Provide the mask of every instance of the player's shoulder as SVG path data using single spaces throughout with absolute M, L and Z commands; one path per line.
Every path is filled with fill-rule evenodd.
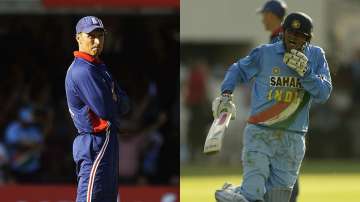
M 66 80 L 71 80 L 71 81 L 76 83 L 87 80 L 87 78 L 93 77 L 94 75 L 93 69 L 90 64 L 85 61 L 81 60 L 82 59 L 75 58 L 69 68 L 66 76 Z
M 325 53 L 324 49 L 319 46 L 313 44 L 309 44 L 307 47 L 311 53 L 320 54 L 325 54 Z
M 69 68 L 73 75 L 84 75 L 91 74 L 93 69 L 94 69 L 93 67 L 94 65 L 80 58 L 75 58 L 73 62 L 70 66 L 70 68 Z
M 270 43 L 262 44 L 256 47 L 254 50 L 258 50 L 258 51 L 266 53 L 267 52 L 276 52 L 282 49 L 283 49 L 282 41 L 281 43 L 280 41 L 275 43 Z
M 259 59 L 261 56 L 261 55 L 266 54 L 270 54 L 267 52 L 271 52 L 271 49 L 273 49 L 273 44 L 262 44 L 252 49 L 248 55 L 248 57 L 255 58 Z
M 267 43 L 259 45 L 258 47 L 264 49 L 273 49 L 282 48 L 283 46 L 283 42 L 281 41 L 276 41 L 278 42 L 271 43 Z

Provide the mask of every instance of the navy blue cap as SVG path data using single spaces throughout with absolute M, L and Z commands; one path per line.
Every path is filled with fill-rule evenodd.
M 286 12 L 287 6 L 285 2 L 280 0 L 269 0 L 271 1 L 267 1 L 262 8 L 257 9 L 257 12 L 267 12 L 265 11 L 271 12 L 278 16 L 278 17 L 283 18 Z
M 312 36 L 313 24 L 311 17 L 304 13 L 300 12 L 295 12 L 290 14 L 285 18 L 285 19 L 282 25 L 283 29 L 285 30 L 289 30 L 302 33 L 307 36 L 310 37 Z
M 81 33 L 79 32 L 89 33 L 94 30 L 98 28 L 105 30 L 102 22 L 100 19 L 94 16 L 88 16 L 81 18 L 78 22 L 76 26 L 76 34 Z

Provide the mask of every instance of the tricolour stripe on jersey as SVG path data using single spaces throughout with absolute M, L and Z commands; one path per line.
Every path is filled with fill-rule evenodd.
M 248 122 L 254 124 L 258 124 L 271 125 L 284 121 L 290 117 L 297 111 L 303 100 L 304 94 L 304 92 L 301 92 L 298 97 L 298 98 L 294 99 L 291 103 L 279 102 L 267 109 L 257 114 L 253 115 L 249 117 Z
M 104 154 L 108 144 L 110 136 L 110 124 L 108 121 L 108 125 L 109 127 L 107 128 L 106 137 L 104 143 L 96 158 L 94 162 L 91 170 L 88 184 L 87 195 L 87 202 L 91 202 L 92 198 L 92 194 L 94 183 L 94 177 L 95 179 L 97 169 L 100 162 L 103 157 Z
M 279 128 L 289 128 L 289 126 L 293 123 L 297 116 L 300 112 L 306 105 L 309 102 L 310 98 L 310 94 L 307 92 L 305 92 L 305 93 L 302 100 L 300 104 L 297 108 L 295 112 L 289 117 L 286 120 L 273 124 L 272 127 Z
M 251 123 L 258 123 L 265 122 L 265 121 L 277 116 L 279 114 L 285 109 L 289 106 L 290 103 L 280 102 L 276 104 L 261 112 L 257 114 L 253 115 L 248 118 L 248 122 Z

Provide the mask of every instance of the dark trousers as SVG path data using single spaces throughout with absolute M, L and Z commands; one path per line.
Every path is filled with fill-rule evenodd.
M 103 133 L 78 135 L 75 139 L 73 145 L 73 156 L 76 164 L 78 181 L 77 194 L 76 202 L 117 202 L 118 186 L 118 165 L 119 153 L 117 134 L 115 131 L 108 131 Z

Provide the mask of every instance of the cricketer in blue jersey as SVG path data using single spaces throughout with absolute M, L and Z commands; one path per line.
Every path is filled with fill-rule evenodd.
M 309 112 L 312 102 L 324 103 L 329 97 L 332 89 L 331 78 L 324 51 L 319 47 L 310 44 L 312 33 L 312 19 L 304 13 L 297 12 L 288 15 L 283 22 L 284 36 L 283 40 L 273 44 L 262 45 L 252 50 L 249 55 L 233 64 L 228 70 L 221 86 L 222 95 L 213 101 L 213 112 L 215 119 L 222 111 L 228 111 L 235 115 L 235 106 L 232 102 L 232 92 L 238 83 L 253 82 L 250 113 L 244 133 L 243 164 L 243 181 L 240 187 L 225 183 L 223 188 L 215 192 L 215 197 L 218 202 L 256 202 L 260 201 L 271 202 L 289 202 L 291 191 L 299 173 L 300 166 L 305 153 L 305 135 L 308 130 L 309 118 Z
M 262 22 L 264 26 L 267 31 L 271 31 L 270 39 L 269 43 L 275 43 L 281 40 L 282 40 L 283 32 L 282 22 L 286 13 L 287 7 L 286 2 L 282 0 L 268 0 L 263 6 L 263 7 L 258 9 L 257 11 L 262 14 Z M 289 202 L 296 202 L 299 191 L 299 184 L 297 180 L 293 188 L 290 200 Z
M 269 43 L 275 43 L 282 40 L 283 30 L 283 28 L 281 24 L 284 18 L 287 8 L 285 1 L 279 0 L 270 0 L 266 2 L 262 8 L 258 9 L 258 12 L 261 12 L 263 17 L 262 21 L 266 30 L 271 31 L 270 39 Z M 291 196 L 289 202 L 296 202 L 297 200 L 298 195 L 299 191 L 299 186 L 298 179 L 294 184 Z
M 76 202 L 116 202 L 118 193 L 118 156 L 117 121 L 120 115 L 126 113 L 129 109 L 129 103 L 128 98 L 125 93 L 119 87 L 113 79 L 106 66 L 99 58 L 103 48 L 105 30 L 101 20 L 93 16 L 87 16 L 79 20 L 76 26 L 76 39 L 80 50 L 74 52 L 74 59 L 67 72 L 65 81 L 65 85 L 68 108 L 78 133 L 73 143 L 73 157 L 76 164 L 78 183 Z

